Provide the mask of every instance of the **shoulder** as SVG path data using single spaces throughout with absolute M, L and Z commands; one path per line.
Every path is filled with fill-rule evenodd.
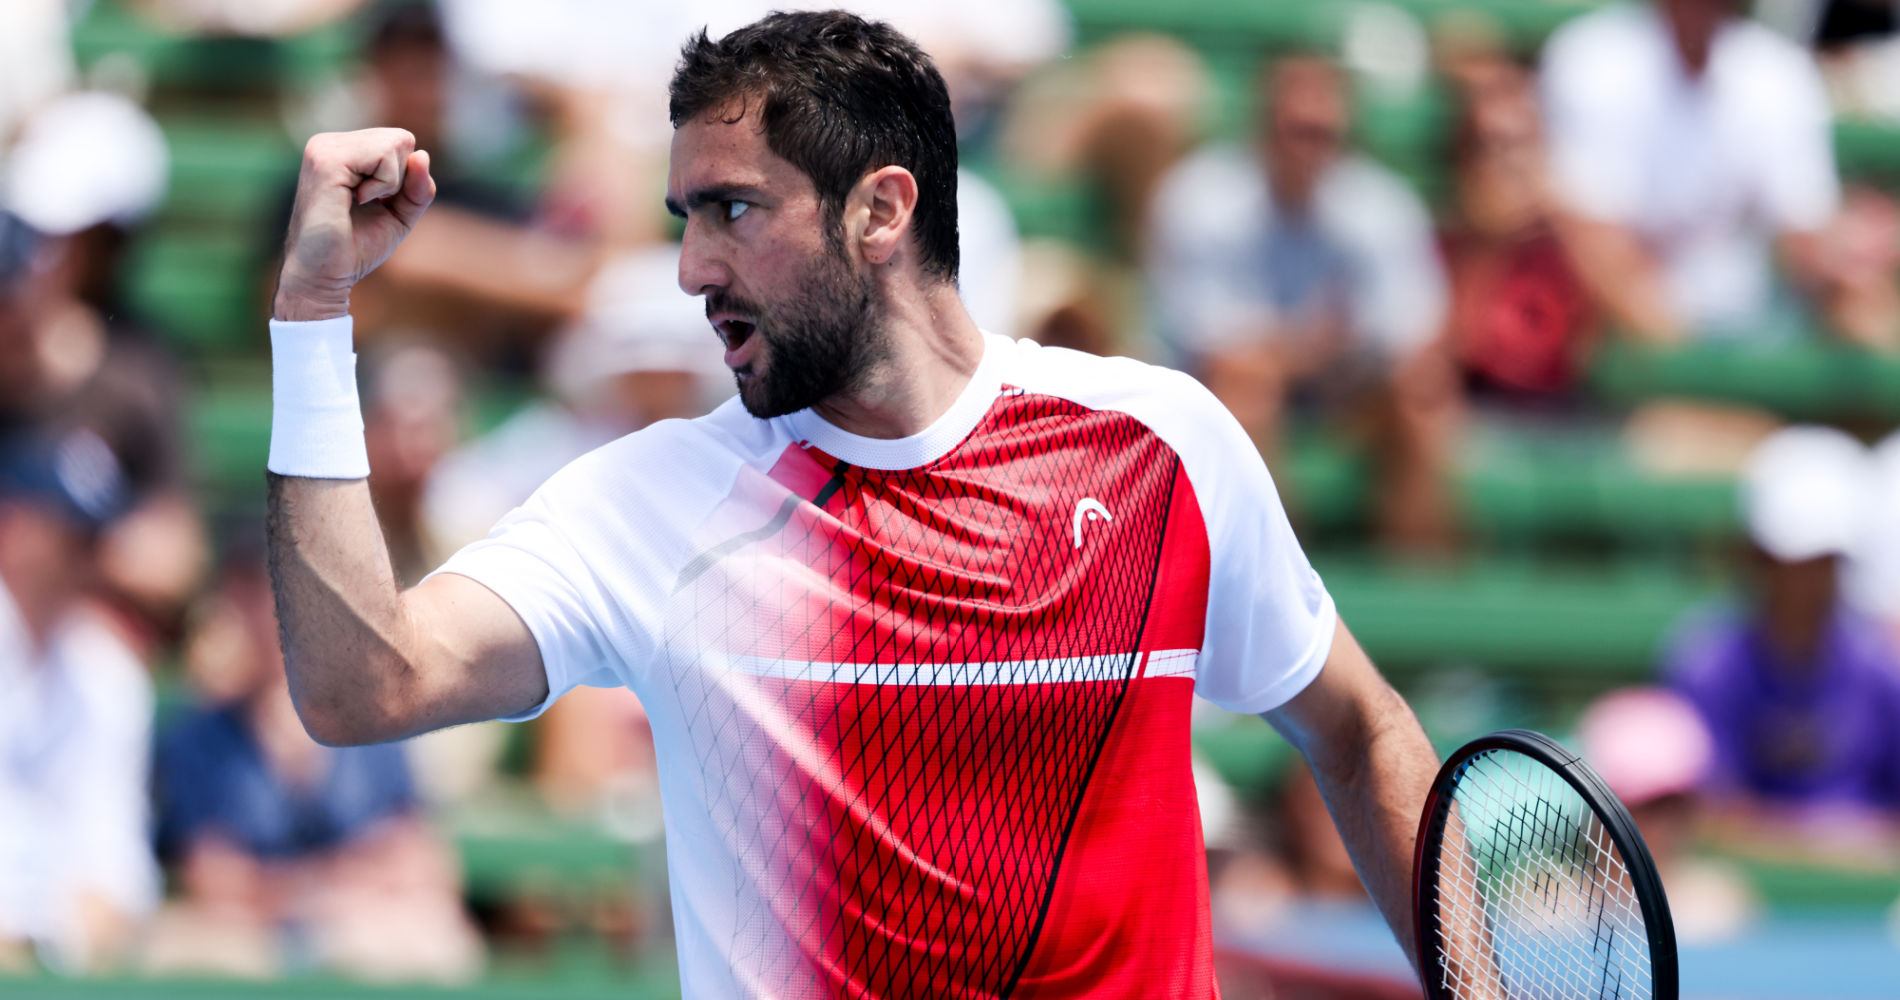
M 1716 59 L 1732 59 L 1746 70 L 1777 75 L 1783 83 L 1793 80 L 1804 80 L 1815 72 L 1815 63 L 1808 51 L 1765 25 L 1743 17 L 1729 24 L 1718 38 Z
M 1090 409 L 1121 412 L 1139 421 L 1186 461 L 1232 444 L 1226 429 L 1240 434 L 1238 426 L 1213 394 L 1187 373 L 1125 357 L 1103 357 L 1063 348 L 1043 347 L 1030 340 L 1014 342 L 1009 365 L 1003 371 L 1003 381 L 1026 391 L 1060 397 Z
M 1668 63 L 1667 39 L 1658 16 L 1649 8 L 1626 4 L 1614 4 L 1573 19 L 1554 32 L 1542 51 L 1540 77 L 1549 97 L 1565 103 L 1599 108 L 1620 107 L 1628 100 L 1647 99 L 1662 79 L 1658 72 Z
M 89 716 L 98 724 L 122 731 L 149 733 L 155 699 L 150 677 L 142 663 L 99 615 L 89 610 L 77 613 L 62 626 L 56 644 L 63 667 L 72 672 L 73 682 L 88 708 Z
M 197 705 L 183 711 L 165 725 L 160 732 L 157 743 L 161 758 L 184 756 L 200 757 L 232 743 L 239 733 L 241 724 L 235 719 L 235 710 L 229 705 Z
M 1853 610 L 1843 609 L 1840 614 L 1840 633 L 1845 650 L 1866 676 L 1865 680 L 1891 692 L 1900 693 L 1900 650 L 1896 649 L 1894 638 L 1878 620 Z
M 1266 178 L 1258 163 L 1240 145 L 1216 144 L 1200 149 L 1173 166 L 1164 176 L 1152 201 L 1158 226 L 1174 229 L 1207 223 L 1219 224 L 1227 220 L 1243 221 L 1250 227 L 1256 225 L 1257 213 L 1268 208 Z
M 750 417 L 735 397 L 705 417 L 663 420 L 589 451 L 555 473 L 535 492 L 529 506 L 562 507 L 659 499 L 681 504 L 703 496 L 718 497 L 728 488 L 741 465 L 765 465 L 790 439 L 775 423 Z
M 1731 601 L 1725 599 L 1700 604 L 1683 613 L 1671 628 L 1665 640 L 1665 671 L 1670 681 L 1680 686 L 1695 688 L 1722 684 L 1724 678 L 1733 677 L 1742 665 L 1747 627 L 1740 611 Z
M 1192 377 L 1173 369 L 1122 356 L 1100 356 L 1066 348 L 1046 347 L 1028 339 L 1019 339 L 1003 347 L 1010 352 L 1008 364 L 1001 371 L 1004 382 L 1027 391 L 1060 397 L 1093 409 L 1125 410 L 1144 409 L 1151 403 L 1198 405 L 1200 395 L 1212 402 L 1212 396 Z
M 1751 20 L 1741 20 L 1728 26 L 1719 37 L 1710 72 L 1724 90 L 1734 95 L 1736 108 L 1747 109 L 1751 116 L 1780 121 L 1825 118 L 1829 113 L 1825 88 L 1818 65 L 1806 50 L 1763 25 Z
M 1333 226 L 1358 235 L 1399 229 L 1412 230 L 1429 225 L 1429 214 L 1422 200 L 1400 175 L 1366 156 L 1353 155 L 1343 159 L 1326 177 L 1319 192 L 1319 212 Z
M 1629 3 L 1613 3 L 1571 19 L 1555 30 L 1545 44 L 1542 57 L 1545 66 L 1577 60 L 1596 62 L 1613 61 L 1620 55 L 1626 57 L 1634 46 L 1648 47 L 1661 40 L 1661 23 L 1655 14 L 1645 7 Z
M 1253 157 L 1249 155 L 1243 146 L 1233 143 L 1214 143 L 1201 148 L 1184 158 L 1167 172 L 1165 183 L 1171 187 L 1214 182 L 1236 182 L 1250 186 L 1264 183 L 1263 171 Z

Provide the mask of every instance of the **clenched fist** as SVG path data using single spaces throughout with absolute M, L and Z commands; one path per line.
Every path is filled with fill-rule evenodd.
M 346 315 L 352 286 L 386 260 L 421 217 L 436 193 L 427 151 L 416 150 L 414 135 L 402 129 L 378 128 L 345 133 L 321 133 L 310 139 L 305 148 L 273 312 L 279 320 L 318 320 Z

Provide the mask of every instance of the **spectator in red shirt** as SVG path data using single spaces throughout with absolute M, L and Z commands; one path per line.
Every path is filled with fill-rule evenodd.
M 1455 73 L 1461 104 L 1453 133 L 1454 199 L 1452 217 L 1440 234 L 1450 285 L 1448 345 L 1477 401 L 1568 409 L 1595 336 L 1596 312 L 1555 229 L 1547 188 L 1540 116 L 1531 77 L 1523 67 L 1503 57 L 1479 57 L 1462 64 Z

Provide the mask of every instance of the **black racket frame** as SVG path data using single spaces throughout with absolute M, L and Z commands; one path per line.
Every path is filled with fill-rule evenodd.
M 1656 1000 L 1678 1000 L 1679 978 L 1675 933 L 1665 894 L 1651 855 L 1627 809 L 1598 774 L 1583 759 L 1543 733 L 1524 729 L 1505 729 L 1482 736 L 1462 746 L 1447 759 L 1434 781 L 1421 816 L 1414 863 L 1413 898 L 1416 949 L 1426 1000 L 1453 1000 L 1432 972 L 1430 964 L 1440 930 L 1437 909 L 1425 904 L 1437 895 L 1439 875 L 1438 859 L 1452 788 L 1463 765 L 1481 753 L 1503 749 L 1523 754 L 1551 769 L 1580 794 L 1601 821 L 1624 862 L 1643 916 L 1651 960 Z

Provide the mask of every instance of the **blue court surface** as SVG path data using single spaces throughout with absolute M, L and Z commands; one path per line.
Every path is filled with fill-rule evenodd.
M 1900 1000 L 1900 931 L 1890 930 L 1881 911 L 1819 911 L 1779 913 L 1766 917 L 1735 938 L 1715 945 L 1685 945 L 1679 949 L 1682 1000 Z M 1410 981 L 1409 966 L 1382 919 L 1368 906 L 1303 902 L 1246 931 L 1216 932 L 1223 951 L 1395 982 Z

